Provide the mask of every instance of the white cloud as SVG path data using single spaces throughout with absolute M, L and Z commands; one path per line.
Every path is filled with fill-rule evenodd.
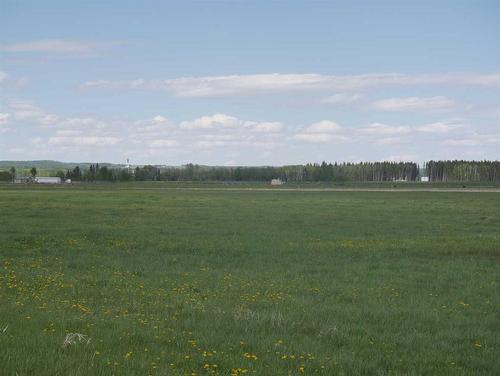
M 87 136 L 83 137 L 83 136 L 70 137 L 62 136 L 57 136 L 48 138 L 48 143 L 52 145 L 67 146 L 109 146 L 116 145 L 120 140 L 119 138 L 113 137 Z
M 33 137 L 28 140 L 29 144 L 36 146 L 41 145 L 42 145 L 46 142 L 45 141 L 42 137 Z
M 15 81 L 15 86 L 18 88 L 22 88 L 27 86 L 32 81 L 27 77 L 25 76 L 20 78 L 16 80 Z
M 447 145 L 452 146 L 475 146 L 479 144 L 478 140 L 474 139 L 448 139 L 443 142 Z
M 90 115 L 76 114 L 72 116 L 52 114 L 30 102 L 17 102 L 10 103 L 0 109 L 0 124 L 6 124 L 12 129 L 24 127 L 32 147 L 29 156 L 38 155 L 53 158 L 80 156 L 119 155 L 128 157 L 140 155 L 153 158 L 165 158 L 170 161 L 179 160 L 204 162 L 206 156 L 224 157 L 214 162 L 220 164 L 229 159 L 243 161 L 250 155 L 258 162 L 265 151 L 270 153 L 265 159 L 270 162 L 278 154 L 277 160 L 286 163 L 281 150 L 287 150 L 292 157 L 303 158 L 301 154 L 307 150 L 314 154 L 314 148 L 322 144 L 340 146 L 333 148 L 321 148 L 324 153 L 345 153 L 336 158 L 344 159 L 350 156 L 342 144 L 355 145 L 360 151 L 367 149 L 366 155 L 372 155 L 377 158 L 387 153 L 391 158 L 410 159 L 405 153 L 408 148 L 406 144 L 412 144 L 412 150 L 431 148 L 445 150 L 451 155 L 465 155 L 449 151 L 455 146 L 472 151 L 481 149 L 488 157 L 500 142 L 500 136 L 493 125 L 483 126 L 466 124 L 464 119 L 449 119 L 426 124 L 399 125 L 395 124 L 374 123 L 360 127 L 341 126 L 333 120 L 322 120 L 308 124 L 298 129 L 291 124 L 287 128 L 281 122 L 248 120 L 222 113 L 210 114 L 183 121 L 170 121 L 167 114 L 155 114 L 148 118 L 139 120 L 124 118 L 101 119 Z M 490 129 L 490 134 L 480 134 L 481 129 Z M 234 152 L 243 153 L 236 158 L 230 154 Z M 1 134 L 0 143 L 8 138 Z M 3 143 L 2 147 L 7 150 L 9 146 Z
M 18 89 L 22 88 L 26 86 L 30 83 L 30 79 L 27 77 L 14 78 L 10 77 L 6 72 L 0 71 L 0 84 L 1 86 L 11 88 Z
M 393 155 L 382 159 L 382 161 L 397 162 L 403 162 L 416 161 L 419 159 L 417 155 L 413 154 L 404 154 L 400 155 Z
M 389 125 L 381 123 L 373 123 L 357 129 L 357 131 L 360 135 L 379 136 L 390 136 L 407 135 L 411 133 L 415 134 L 416 132 L 425 133 L 442 134 L 466 127 L 466 126 L 461 119 L 443 121 L 427 124 L 411 126 L 407 125 Z M 398 140 L 403 141 L 398 137 L 384 137 L 386 138 L 377 139 L 375 142 L 385 144 L 393 144 L 398 143 Z
M 8 151 L 9 153 L 20 154 L 25 154 L 27 150 L 25 148 L 17 147 L 12 147 L 14 148 L 9 148 Z
M 61 146 L 67 145 L 76 146 L 92 146 L 115 145 L 118 141 L 117 137 L 108 134 L 104 131 L 110 126 L 107 122 L 91 117 L 63 117 L 52 114 L 30 102 L 24 101 L 15 101 L 7 104 L 6 108 L 9 112 L 0 117 L 0 121 L 7 121 L 19 127 L 32 130 L 37 129 L 36 132 L 42 132 L 46 135 L 44 145 Z M 42 152 L 41 148 L 37 148 L 37 151 Z M 86 137 L 80 136 L 84 133 Z
M 56 134 L 56 136 L 66 137 L 71 136 L 77 136 L 82 134 L 83 133 L 82 130 L 67 130 L 63 129 L 61 130 L 57 130 L 55 134 Z
M 327 120 L 323 120 L 318 122 L 317 122 L 310 125 L 305 129 L 306 132 L 311 133 L 320 133 L 337 132 L 341 130 L 341 126 L 336 123 L 332 121 Z
M 238 147 L 246 147 L 267 148 L 276 144 L 276 140 L 281 136 L 283 124 L 279 122 L 243 120 L 231 115 L 218 113 L 199 117 L 192 120 L 188 120 L 175 123 L 163 117 L 136 121 L 129 126 L 129 141 L 137 146 L 144 145 L 154 148 L 184 146 L 184 150 L 204 150 L 217 148 Z
M 344 142 L 348 140 L 348 138 L 344 136 L 328 133 L 300 133 L 293 136 L 294 139 L 301 140 L 310 143 L 327 143 Z
M 245 124 L 246 126 L 250 126 L 253 131 L 258 132 L 275 133 L 281 131 L 284 125 L 280 122 L 262 122 L 258 123 L 252 122 L 246 122 Z
M 122 81 L 102 80 L 87 81 L 82 84 L 82 88 L 95 88 L 99 87 L 159 90 L 167 90 L 178 96 L 185 97 L 209 97 L 267 93 L 312 90 L 356 91 L 393 86 L 436 85 L 447 85 L 480 86 L 500 88 L 500 74 L 424 74 L 410 75 L 394 73 L 387 73 L 352 75 L 291 74 L 285 74 L 273 73 L 267 74 L 216 76 L 194 77 L 185 77 L 162 80 L 151 80 L 139 79 Z M 333 102 L 341 100 L 341 97 L 332 97 Z
M 17 121 L 25 123 L 28 123 L 39 126 L 46 126 L 55 124 L 60 120 L 58 116 L 49 113 L 43 109 L 35 105 L 28 101 L 13 101 L 8 104 L 7 107 L 13 121 Z
M 177 140 L 171 139 L 155 139 L 157 140 L 153 140 L 149 145 L 154 148 L 159 147 L 174 147 L 179 145 L 179 143 Z
M 461 138 L 446 139 L 444 142 L 445 145 L 452 146 L 471 146 L 469 147 L 478 146 L 485 146 L 500 145 L 500 133 L 473 133 L 468 135 Z
M 0 51 L 10 53 L 37 53 L 57 55 L 61 56 L 84 57 L 89 57 L 97 55 L 104 50 L 116 45 L 123 44 L 121 41 L 89 41 L 62 39 L 44 39 L 32 41 L 0 45 Z
M 48 114 L 43 110 L 39 107 L 34 105 L 30 102 L 26 101 L 15 101 L 8 104 L 8 108 L 11 113 L 13 118 L 17 120 L 27 120 L 39 122 L 41 119 L 45 118 Z
M 52 114 L 28 101 L 15 101 L 8 103 L 7 108 L 11 122 L 12 121 L 16 121 L 21 124 L 26 125 L 33 125 L 42 128 L 68 128 L 84 130 L 101 130 L 108 127 L 108 123 L 104 121 L 91 117 L 64 117 Z
M 0 125 L 6 124 L 8 121 L 8 120 L 11 116 L 10 114 L 6 113 L 0 113 Z
M 344 93 L 339 93 L 322 99 L 322 103 L 333 104 L 349 104 L 357 102 L 364 97 L 364 95 L 359 93 L 350 94 Z
M 385 138 L 378 139 L 375 141 L 377 144 L 386 145 L 396 145 L 404 143 L 407 143 L 408 141 L 403 139 L 400 137 L 387 137 Z
M 58 127 L 67 128 L 92 129 L 102 129 L 106 127 L 107 123 L 103 121 L 96 119 L 92 117 L 75 117 L 73 118 L 65 118 L 60 120 L 56 122 L 50 122 L 54 125 Z
M 304 89 L 313 88 L 322 84 L 323 78 L 321 75 L 313 74 L 259 74 L 255 75 L 243 75 L 223 76 L 201 77 L 191 77 L 171 79 L 162 81 L 153 81 L 149 82 L 148 86 L 172 90 L 176 95 L 190 97 L 201 97 L 227 95 L 238 94 L 252 92 L 272 91 Z
M 201 140 L 199 141 L 195 141 L 194 145 L 196 149 L 197 148 L 202 149 L 221 148 L 232 144 L 232 142 L 225 141 L 221 140 L 215 140 L 207 141 Z
M 173 124 L 169 119 L 161 115 L 157 115 L 152 118 L 140 120 L 133 122 L 133 124 L 129 126 L 129 130 L 135 135 L 139 136 L 147 134 L 152 135 L 159 135 L 164 133 L 170 130 Z
M 369 125 L 358 129 L 361 133 L 365 134 L 376 135 L 389 135 L 406 134 L 411 132 L 411 127 L 407 126 L 393 126 L 381 123 L 373 123 Z
M 254 132 L 267 133 L 278 133 L 283 127 L 282 123 L 278 122 L 269 122 L 245 121 L 229 115 L 218 113 L 218 114 L 203 116 L 190 121 L 184 121 L 179 124 L 179 128 L 186 130 L 213 130 L 235 128 L 247 130 Z
M 379 100 L 372 103 L 371 107 L 378 110 L 387 111 L 436 111 L 452 109 L 455 105 L 453 101 L 443 96 L 436 96 L 432 97 L 415 97 L 395 98 L 391 98 Z
M 116 120 L 103 120 L 91 116 L 69 117 L 51 114 L 30 102 L 13 102 L 7 105 L 8 112 L 1 116 L 1 121 L 11 120 L 41 135 L 37 147 L 37 152 L 42 153 L 42 145 L 46 146 L 45 151 L 49 154 L 58 150 L 65 153 L 69 150 L 85 150 L 89 152 L 94 148 L 109 146 L 114 148 L 136 150 L 150 150 L 155 153 L 161 150 L 167 151 L 182 144 L 184 152 L 191 152 L 203 149 L 210 149 L 220 147 L 231 147 L 236 148 L 247 147 L 264 149 L 277 145 L 282 136 L 283 124 L 279 122 L 243 120 L 231 115 L 223 114 L 206 115 L 195 119 L 176 123 L 161 115 L 157 115 L 150 118 L 135 121 L 126 119 Z
M 313 123 L 303 129 L 293 136 L 294 139 L 303 141 L 311 143 L 333 143 L 344 142 L 348 140 L 348 137 L 347 137 L 338 133 L 342 130 L 342 127 L 335 122 L 328 120 L 323 120 L 318 122 Z
M 160 115 L 156 115 L 158 116 L 153 117 L 153 121 L 156 123 L 167 123 L 168 121 L 168 119 Z
M 191 121 L 185 121 L 180 123 L 180 127 L 184 129 L 204 129 L 223 128 L 227 128 L 236 127 L 243 124 L 240 120 L 232 116 L 224 114 L 215 114 L 210 116 L 203 116 L 199 118 L 195 119 Z
M 105 80 L 91 80 L 93 81 L 88 81 L 84 82 L 81 86 L 83 88 L 92 88 L 97 87 L 95 88 L 102 87 L 111 86 L 113 85 L 113 81 Z
M 416 130 L 421 132 L 430 133 L 447 133 L 451 131 L 455 130 L 459 128 L 464 127 L 464 125 L 459 123 L 439 122 L 434 122 L 436 123 L 427 124 L 419 126 L 416 127 Z
M 204 134 L 198 135 L 198 137 L 204 139 L 202 140 L 219 141 L 236 141 L 240 138 L 239 134 L 235 133 L 231 134 L 226 133 L 222 134 Z

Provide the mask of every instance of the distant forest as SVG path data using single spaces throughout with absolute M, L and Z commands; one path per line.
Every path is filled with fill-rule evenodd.
M 395 181 L 417 181 L 424 177 L 434 182 L 500 181 L 500 161 L 455 161 L 428 161 L 421 166 L 413 162 L 372 162 L 350 163 L 328 163 L 284 166 L 278 167 L 265 166 L 257 167 L 238 167 L 206 166 L 190 164 L 177 167 L 161 167 L 149 165 L 131 168 L 114 165 L 85 164 L 82 168 L 78 165 L 72 168 L 54 171 L 53 175 L 74 181 L 94 182 L 99 181 L 269 181 L 273 179 L 280 179 L 284 182 L 372 182 Z M 19 176 L 14 165 L 10 169 L 0 172 L 0 181 L 13 181 L 15 176 Z M 36 174 L 36 168 L 32 169 L 31 174 Z

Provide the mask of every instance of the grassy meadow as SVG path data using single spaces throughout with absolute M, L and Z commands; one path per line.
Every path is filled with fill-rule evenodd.
M 500 368 L 500 193 L 432 192 L 322 192 L 140 189 L 138 185 L 115 184 L 89 189 L 82 187 L 1 187 L 0 194 L 0 375 L 21 375 L 381 375 L 492 375 Z M 63 346 L 68 333 L 83 333 L 82 341 Z

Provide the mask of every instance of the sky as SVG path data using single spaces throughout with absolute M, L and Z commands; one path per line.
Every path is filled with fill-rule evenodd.
M 280 165 L 327 161 L 424 161 L 434 159 L 500 159 L 500 1 L 423 0 L 413 1 L 171 1 L 129 0 L 43 1 L 0 0 L 0 160 L 28 160 L 51 159 L 70 162 L 100 162 L 178 165 L 188 163 L 211 165 Z

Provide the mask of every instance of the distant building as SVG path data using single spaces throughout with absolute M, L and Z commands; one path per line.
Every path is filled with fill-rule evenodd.
M 60 177 L 37 177 L 36 179 L 35 177 L 35 182 L 41 184 L 58 184 L 62 183 L 62 181 Z
M 422 176 L 421 178 L 420 176 L 420 181 L 423 182 L 429 182 L 429 177 L 427 176 Z
M 34 181 L 32 176 L 25 177 L 21 176 L 16 176 L 14 180 L 14 183 L 30 183 Z
M 272 179 L 270 184 L 274 186 L 278 186 L 283 184 L 283 181 L 281 179 L 277 178 L 278 179 Z

